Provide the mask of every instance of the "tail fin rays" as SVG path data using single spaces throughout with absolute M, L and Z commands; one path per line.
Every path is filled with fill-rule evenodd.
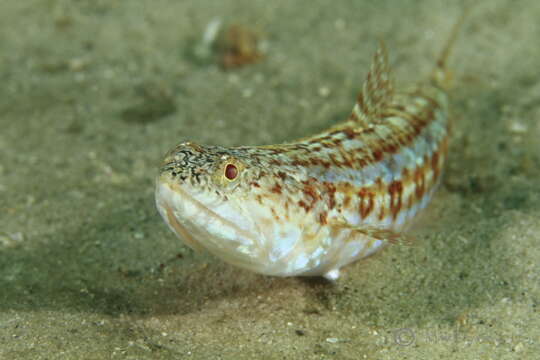
M 451 74 L 447 67 L 447 61 L 453 48 L 459 33 L 466 18 L 471 10 L 472 6 L 467 6 L 457 21 L 452 28 L 450 36 L 447 41 L 437 60 L 435 68 L 431 75 L 431 81 L 437 86 L 441 88 L 446 89 L 450 88 L 451 78 Z

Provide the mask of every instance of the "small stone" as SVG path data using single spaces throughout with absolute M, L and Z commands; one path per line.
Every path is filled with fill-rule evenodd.
M 24 234 L 21 232 L 16 232 L 18 233 L 13 233 L 9 235 L 11 239 L 15 242 L 22 242 L 24 239 Z
M 325 86 L 320 86 L 318 90 L 320 96 L 325 98 L 326 96 L 327 98 L 330 93 L 330 89 L 329 88 Z
M 517 134 L 523 134 L 527 132 L 528 130 L 527 126 L 522 122 L 517 120 L 513 120 L 509 125 L 509 128 L 510 132 Z

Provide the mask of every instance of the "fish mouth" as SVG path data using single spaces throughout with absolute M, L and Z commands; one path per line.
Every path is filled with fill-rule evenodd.
M 158 200 L 157 195 L 156 197 L 158 210 L 165 221 L 172 231 L 176 233 L 188 246 L 194 250 L 199 251 L 203 251 L 204 247 L 196 239 L 192 237 L 190 233 L 185 226 L 180 223 L 177 218 L 174 214 L 174 210 L 168 202 L 162 202 Z
M 192 249 L 198 251 L 205 250 L 226 261 L 235 265 L 252 269 L 257 262 L 259 255 L 258 247 L 255 240 L 256 236 L 252 233 L 241 228 L 236 224 L 220 215 L 190 194 L 178 184 L 171 184 L 159 179 L 156 183 L 156 191 L 155 196 L 157 209 L 171 230 Z

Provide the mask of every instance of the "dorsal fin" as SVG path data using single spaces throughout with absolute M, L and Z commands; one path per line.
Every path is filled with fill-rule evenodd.
M 373 58 L 370 70 L 364 82 L 362 91 L 358 94 L 357 101 L 353 109 L 350 119 L 358 122 L 363 126 L 367 126 L 375 120 L 379 118 L 381 113 L 393 97 L 393 83 L 390 76 L 390 68 L 388 64 L 388 59 L 386 49 L 383 42 L 379 40 L 379 46 Z

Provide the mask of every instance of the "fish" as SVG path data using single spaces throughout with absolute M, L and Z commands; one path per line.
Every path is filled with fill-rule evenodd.
M 458 22 L 427 80 L 400 91 L 395 89 L 385 45 L 381 41 L 373 57 L 372 63 L 350 115 L 345 121 L 317 134 L 294 141 L 273 145 L 229 147 L 182 142 L 167 153 L 161 164 L 156 182 L 155 197 L 158 212 L 172 231 L 192 249 L 209 252 L 227 263 L 259 274 L 282 277 L 297 276 L 322 276 L 332 281 L 338 279 L 344 266 L 375 253 L 391 243 L 403 241 L 412 222 L 429 203 L 440 182 L 447 153 L 450 133 L 448 86 L 450 74 L 445 65 L 457 32 Z

